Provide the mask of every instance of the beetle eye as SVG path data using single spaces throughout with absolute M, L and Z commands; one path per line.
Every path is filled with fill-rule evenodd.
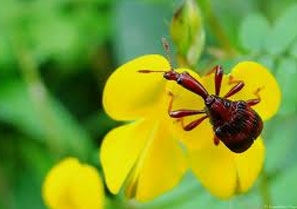
M 227 109 L 228 108 L 231 106 L 231 102 L 227 101 L 224 101 L 224 105 Z

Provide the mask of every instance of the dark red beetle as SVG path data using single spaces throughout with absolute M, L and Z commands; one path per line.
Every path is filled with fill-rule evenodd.
M 261 133 L 263 126 L 262 118 L 250 107 L 257 104 L 260 102 L 260 98 L 258 94 L 259 88 L 255 94 L 258 98 L 245 101 L 240 100 L 236 101 L 229 100 L 228 98 L 237 93 L 244 87 L 244 83 L 241 81 L 237 81 L 235 86 L 232 87 L 227 94 L 220 98 L 220 92 L 223 75 L 223 70 L 221 66 L 216 66 L 211 72 L 215 73 L 214 81 L 215 85 L 215 94 L 211 96 L 199 81 L 198 81 L 187 72 L 179 73 L 172 69 L 166 71 L 138 70 L 143 73 L 158 72 L 164 72 L 164 79 L 176 81 L 178 84 L 203 98 L 206 107 L 202 110 L 189 110 L 185 109 L 177 110 L 172 110 L 173 96 L 171 92 L 170 94 L 172 99 L 169 105 L 169 117 L 181 119 L 184 117 L 199 114 L 206 114 L 206 115 L 191 122 L 185 125 L 182 122 L 184 131 L 190 131 L 200 124 L 204 119 L 209 118 L 211 125 L 212 123 L 214 134 L 215 132 L 214 141 L 215 145 L 218 145 L 220 140 L 232 151 L 236 153 L 241 153 L 247 150 L 252 145 L 254 141 Z M 169 50 L 167 42 L 163 40 L 164 47 L 168 52 Z

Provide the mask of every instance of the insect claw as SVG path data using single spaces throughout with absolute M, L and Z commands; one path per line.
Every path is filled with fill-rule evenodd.
M 257 88 L 255 92 L 254 93 L 254 94 L 257 98 L 258 99 L 260 100 L 260 93 L 259 95 L 260 91 L 262 91 L 264 88 L 264 86 L 262 87 Z
M 167 91 L 167 93 L 170 97 L 174 97 L 174 93 L 173 95 L 172 91 Z
M 220 142 L 220 140 L 215 134 L 214 136 L 214 140 L 213 138 L 214 142 L 214 145 L 218 146 Z

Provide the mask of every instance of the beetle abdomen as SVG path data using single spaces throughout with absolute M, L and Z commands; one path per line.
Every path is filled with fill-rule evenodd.
M 253 142 L 260 134 L 263 128 L 263 124 L 262 120 L 258 114 L 250 107 L 244 102 L 234 102 L 236 107 L 234 113 L 230 119 L 230 120 L 226 122 L 219 126 L 214 126 L 214 130 L 216 135 L 228 148 L 234 152 L 239 153 L 246 151 L 253 143 Z

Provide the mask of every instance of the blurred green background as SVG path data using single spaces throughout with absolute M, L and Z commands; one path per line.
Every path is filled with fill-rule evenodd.
M 0 15 L 0 209 L 41 209 L 45 207 L 41 197 L 41 185 L 48 170 L 60 159 L 66 156 L 74 156 L 97 167 L 102 175 L 102 171 L 98 158 L 99 146 L 105 134 L 119 123 L 108 118 L 102 109 L 101 101 L 102 91 L 105 81 L 115 68 L 133 58 L 150 53 L 164 53 L 161 43 L 161 37 L 169 37 L 169 25 L 174 12 L 181 4 L 182 0 L 119 0 L 115 1 L 101 0 L 0 0 Z M 108 208 L 158 209 L 174 208 L 179 209 L 206 208 L 268 208 L 278 206 L 285 208 L 297 208 L 297 157 L 296 153 L 297 141 L 297 25 L 297 2 L 293 0 L 198 0 L 206 33 L 205 47 L 196 69 L 206 69 L 215 64 L 220 63 L 228 70 L 238 61 L 244 59 L 252 59 L 261 63 L 270 68 L 280 84 L 283 95 L 281 108 L 277 116 L 268 122 L 263 133 L 267 151 L 264 169 L 251 191 L 227 201 L 221 201 L 210 195 L 191 174 L 187 175 L 178 187 L 154 201 L 144 204 L 131 201 L 123 201 L 121 197 L 115 197 L 107 192 Z

